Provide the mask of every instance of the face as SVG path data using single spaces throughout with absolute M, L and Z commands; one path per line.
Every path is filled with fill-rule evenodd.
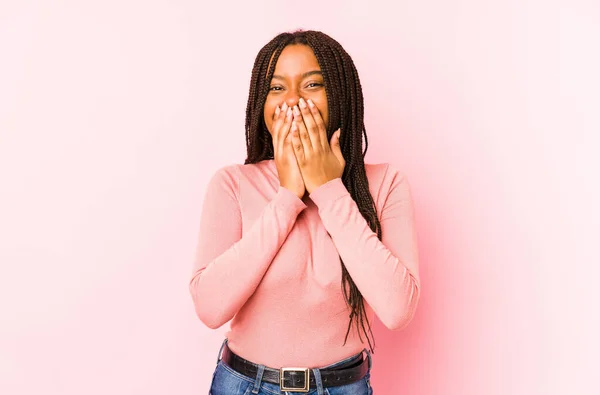
M 284 48 L 278 59 L 264 108 L 264 119 L 270 134 L 273 135 L 273 119 L 276 107 L 281 107 L 286 102 L 291 107 L 298 104 L 300 96 L 305 100 L 311 99 L 319 110 L 325 124 L 328 122 L 328 109 L 323 77 L 317 60 L 312 50 L 308 45 L 294 44 Z

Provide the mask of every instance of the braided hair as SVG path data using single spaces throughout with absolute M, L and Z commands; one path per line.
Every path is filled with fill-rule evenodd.
M 329 114 L 326 130 L 329 142 L 334 131 L 341 127 L 340 145 L 343 156 L 346 163 L 342 177 L 342 181 L 359 208 L 360 212 L 381 241 L 381 228 L 373 199 L 370 193 L 364 163 L 364 157 L 367 151 L 368 143 L 364 121 L 363 94 L 357 71 L 351 57 L 336 40 L 321 32 L 310 30 L 298 30 L 279 34 L 264 46 L 256 56 L 251 77 L 245 125 L 247 152 L 246 164 L 256 163 L 263 160 L 274 158 L 273 142 L 264 120 L 263 112 L 275 66 L 280 54 L 286 46 L 296 44 L 307 45 L 312 49 L 319 64 L 323 75 Z M 348 272 L 340 256 L 342 271 L 342 289 L 347 304 L 351 310 L 348 327 L 344 343 L 345 345 L 353 322 L 361 328 L 368 340 L 371 352 L 374 352 L 374 339 L 370 324 L 366 316 L 363 297 Z M 373 339 L 372 345 L 365 328 L 365 320 Z M 364 135 L 365 148 L 362 152 L 362 139 Z M 359 330 L 358 335 L 362 338 Z

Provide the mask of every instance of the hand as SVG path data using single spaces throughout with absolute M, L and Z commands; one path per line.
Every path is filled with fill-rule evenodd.
M 336 178 L 341 178 L 345 167 L 345 161 L 342 154 L 339 141 L 340 128 L 332 135 L 331 142 L 327 142 L 326 127 L 318 109 L 310 99 L 306 102 L 301 98 L 298 106 L 293 106 L 294 118 L 291 129 L 293 148 L 307 192 L 310 193 L 323 184 Z
M 274 158 L 281 186 L 291 191 L 301 199 L 305 193 L 305 185 L 293 150 L 290 129 L 293 119 L 292 109 L 287 106 L 285 102 L 282 108 L 277 107 L 275 111 L 273 122 L 273 136 Z

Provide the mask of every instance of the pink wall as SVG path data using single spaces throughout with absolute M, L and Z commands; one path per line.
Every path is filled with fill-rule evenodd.
M 393 162 L 409 175 L 414 194 L 421 246 L 422 300 L 414 322 L 404 331 L 390 332 L 377 322 L 373 377 L 376 395 L 598 394 L 595 367 L 599 353 L 598 284 L 599 181 L 600 81 L 599 73 L 600 6 L 594 1 L 358 1 L 300 2 L 262 1 L 203 5 L 203 1 L 1 1 L 0 11 L 0 394 L 119 395 L 205 394 L 226 327 L 211 332 L 196 319 L 187 288 L 205 184 L 217 167 L 244 160 L 244 117 L 251 66 L 258 49 L 278 32 L 302 27 L 322 30 L 338 39 L 355 59 L 364 87 L 369 148 L 367 162 Z

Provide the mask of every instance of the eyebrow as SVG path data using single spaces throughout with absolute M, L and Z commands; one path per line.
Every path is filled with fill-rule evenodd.
M 319 70 L 313 70 L 302 74 L 301 77 L 303 79 L 311 75 L 316 74 L 321 75 L 322 77 L 322 72 Z M 273 77 L 271 78 L 276 79 L 285 80 L 285 78 L 279 75 L 273 75 Z

